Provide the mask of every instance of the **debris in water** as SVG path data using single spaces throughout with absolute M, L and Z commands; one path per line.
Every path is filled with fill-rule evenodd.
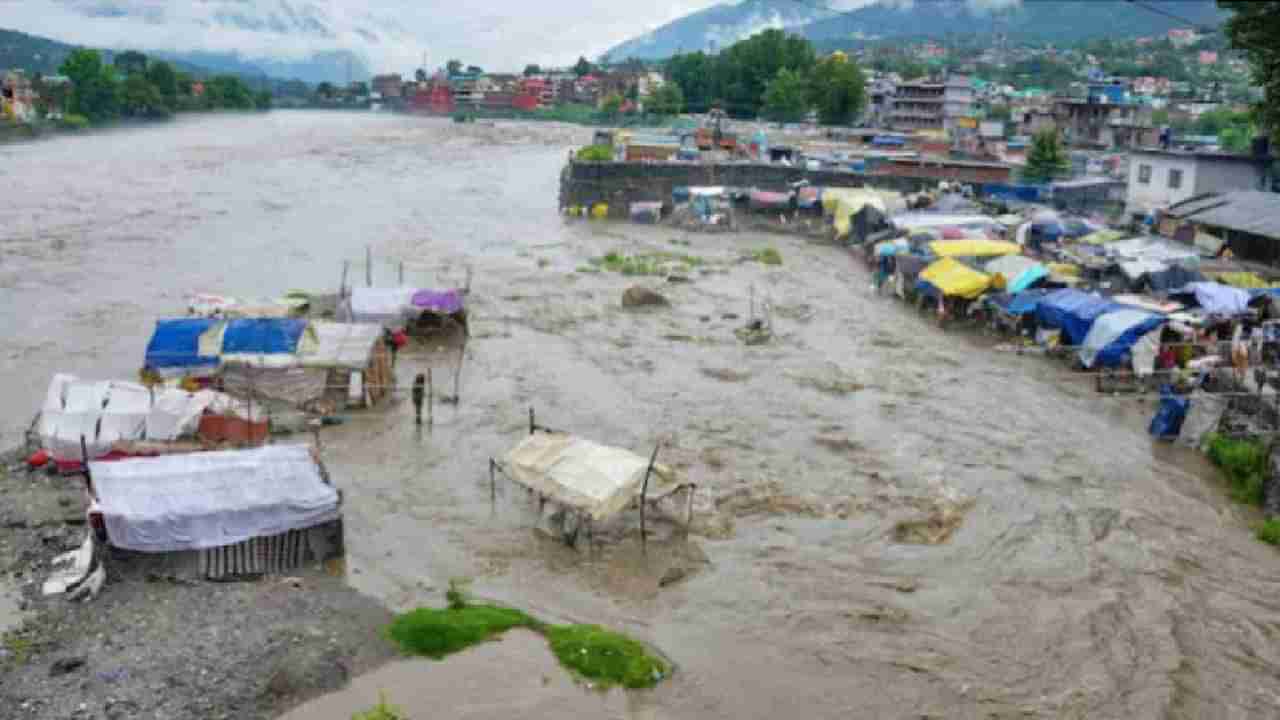
M 757 319 L 752 321 L 745 326 L 736 330 L 735 335 L 747 345 L 759 345 L 767 343 L 772 337 L 771 329 L 761 320 Z
M 644 307 L 664 307 L 670 305 L 669 301 L 663 296 L 655 291 L 639 286 L 633 286 L 625 291 L 622 298 L 622 305 L 627 308 Z
M 728 368 L 707 368 L 705 367 L 700 370 L 705 376 L 725 382 L 743 382 L 751 378 L 751 372 L 740 371 Z
M 973 499 L 959 502 L 944 499 L 927 517 L 910 520 L 899 521 L 894 528 L 894 538 L 896 542 L 905 544 L 938 545 L 947 542 L 963 522 L 964 517 L 974 504 Z
M 827 394 L 842 395 L 858 392 L 865 389 L 866 385 L 855 380 L 838 367 L 833 366 L 821 373 L 807 374 L 791 371 L 784 373 L 798 384 L 816 389 Z

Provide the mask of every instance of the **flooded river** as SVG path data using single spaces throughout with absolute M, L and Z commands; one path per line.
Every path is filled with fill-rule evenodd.
M 473 267 L 472 330 L 457 408 L 437 408 L 434 427 L 416 430 L 407 401 L 375 415 L 359 415 L 323 438 L 326 462 L 346 494 L 350 582 L 397 608 L 439 602 L 450 578 L 472 578 L 474 591 L 547 617 L 613 625 L 658 647 L 678 666 L 674 677 L 651 693 L 601 695 L 538 681 L 548 694 L 515 704 L 603 717 L 654 718 L 840 717 L 1264 718 L 1280 714 L 1280 554 L 1252 538 L 1248 513 L 1231 504 L 1200 457 L 1177 448 L 1155 447 L 1144 432 L 1151 408 L 1131 399 L 1101 397 L 1069 372 L 1042 359 L 997 354 L 869 291 L 869 276 L 842 251 L 774 235 L 688 235 L 668 229 L 564 220 L 556 212 L 558 173 L 569 147 L 587 141 L 590 131 L 552 126 L 469 126 L 399 117 L 279 112 L 265 117 L 223 117 L 0 149 L 0 391 L 9 404 L 0 426 L 6 446 L 19 439 L 54 370 L 98 377 L 133 377 L 155 317 L 181 310 L 188 291 L 267 297 L 294 288 L 333 290 L 345 259 L 359 263 L 372 245 L 375 281 L 389 286 L 401 261 L 411 285 L 454 284 Z M 486 464 L 521 439 L 531 405 L 544 423 L 643 453 L 664 439 L 663 458 L 698 484 L 707 521 L 686 541 L 665 526 L 643 554 L 630 524 L 593 552 L 575 552 L 532 531 L 537 515 L 521 492 L 502 482 L 492 505 Z M 472 674 L 534 673 L 533 651 L 515 638 L 509 663 L 498 646 L 482 648 L 490 663 L 462 660 L 419 696 L 395 665 L 391 699 L 419 718 L 456 705 L 476 717 L 511 717 Z M 624 312 L 618 300 L 632 278 L 574 270 L 614 250 L 686 252 L 703 260 L 689 283 L 660 286 L 674 306 L 658 312 Z M 771 304 L 773 342 L 749 348 L 733 336 L 753 298 Z M 779 268 L 740 260 L 741 254 L 773 245 L 785 260 Z M 402 386 L 424 366 L 423 355 L 400 357 Z M 659 581 L 675 566 L 689 574 L 664 588 Z

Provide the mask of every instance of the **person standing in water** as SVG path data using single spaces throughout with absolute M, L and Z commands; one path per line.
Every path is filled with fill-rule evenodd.
M 415 410 L 415 419 L 417 425 L 422 425 L 422 410 L 426 392 L 426 375 L 419 373 L 415 378 L 412 390 L 412 399 Z

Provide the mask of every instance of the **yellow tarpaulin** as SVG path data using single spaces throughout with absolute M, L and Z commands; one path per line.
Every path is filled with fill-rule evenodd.
M 1070 277 L 1078 277 L 1081 273 L 1081 268 L 1076 265 L 1068 263 L 1049 263 L 1047 266 L 1053 276 Z
M 1275 283 L 1270 283 L 1257 274 L 1249 272 L 1218 272 L 1216 273 L 1207 273 L 1209 277 L 1229 286 L 1244 289 L 1263 289 L 1273 287 Z
M 1088 235 L 1081 237 L 1079 241 L 1085 243 L 1095 245 L 1101 245 L 1117 241 L 1125 238 L 1126 234 L 1122 232 L 1114 230 L 1105 229 L 1096 231 Z
M 837 239 L 842 239 L 848 236 L 851 228 L 851 218 L 868 205 L 886 215 L 906 207 L 900 193 L 867 189 L 837 188 L 825 188 L 822 195 L 822 202 L 824 213 L 834 218 Z
M 930 244 L 930 248 L 933 254 L 939 257 L 991 257 L 1015 254 L 1019 254 L 1021 250 L 1020 246 L 1014 243 L 981 239 L 967 239 L 963 240 L 950 240 L 936 241 Z
M 919 277 L 936 287 L 946 296 L 973 299 L 983 294 L 991 286 L 991 277 L 970 268 L 951 258 L 944 258 L 935 262 L 922 271 Z

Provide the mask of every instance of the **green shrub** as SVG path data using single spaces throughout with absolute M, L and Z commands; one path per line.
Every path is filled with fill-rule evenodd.
M 1256 534 L 1258 539 L 1269 544 L 1276 545 L 1280 545 L 1280 518 L 1275 518 L 1264 521 L 1258 528 Z
M 753 252 L 752 257 L 755 261 L 768 265 L 780 265 L 783 263 L 782 256 L 776 248 L 770 247 Z
M 584 162 L 612 162 L 614 157 L 614 151 L 612 146 L 604 145 L 590 145 L 579 150 L 577 154 L 577 160 Z
M 65 114 L 60 123 L 62 128 L 70 130 L 83 130 L 90 127 L 90 120 L 85 116 L 74 114 Z
M 1267 447 L 1259 441 L 1234 439 L 1213 433 L 1208 439 L 1208 455 L 1211 461 L 1223 471 L 1229 481 L 1233 498 L 1240 502 L 1260 506 L 1265 502 L 1265 485 L 1269 472 L 1269 456 Z
M 408 653 L 439 659 L 485 641 L 512 628 L 521 627 L 536 628 L 538 623 L 522 611 L 486 605 L 469 606 L 443 609 L 420 608 L 399 616 L 388 627 L 388 635 Z
M 592 625 L 551 626 L 546 632 L 553 652 L 562 664 L 584 677 L 606 686 L 620 684 L 628 688 L 651 688 L 666 675 L 668 670 L 664 662 L 652 656 L 642 644 L 623 635 Z
M 386 702 L 385 696 L 382 696 L 378 704 L 369 710 L 353 715 L 352 720 L 408 720 L 408 718 L 401 709 Z

